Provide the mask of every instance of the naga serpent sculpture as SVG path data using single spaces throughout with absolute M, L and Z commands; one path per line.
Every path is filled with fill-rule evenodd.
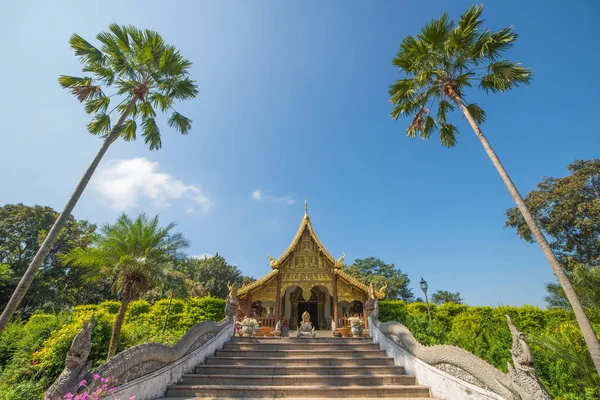
M 508 363 L 508 375 L 502 372 L 483 360 L 469 352 L 458 347 L 447 345 L 425 346 L 420 344 L 409 331 L 407 327 L 397 322 L 384 323 L 380 322 L 376 323 L 377 328 L 385 335 L 420 360 L 437 368 L 443 368 L 449 373 L 461 379 L 468 377 L 474 378 L 475 384 L 504 397 L 509 400 L 551 400 L 551 397 L 537 377 L 533 361 L 533 357 L 524 339 L 524 335 L 515 328 L 510 318 L 507 315 L 507 321 L 513 337 L 513 345 L 511 351 L 514 366 Z M 444 366 L 450 366 L 450 370 L 448 371 Z M 469 379 L 472 383 L 473 379 Z

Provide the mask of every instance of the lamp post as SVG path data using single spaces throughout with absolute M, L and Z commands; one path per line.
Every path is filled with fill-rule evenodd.
M 427 293 L 428 285 L 426 281 L 421 277 L 420 286 L 421 289 L 424 293 L 426 301 L 429 319 L 430 323 L 432 322 L 431 314 L 430 309 Z

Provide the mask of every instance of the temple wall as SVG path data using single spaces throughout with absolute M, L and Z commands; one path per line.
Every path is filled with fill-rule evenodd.
M 369 318 L 369 326 L 370 336 L 373 337 L 375 343 L 379 344 L 381 349 L 386 351 L 387 355 L 393 357 L 396 365 L 403 366 L 407 374 L 415 375 L 419 384 L 429 386 L 431 390 L 432 395 L 441 400 L 453 400 L 457 399 L 466 400 L 505 400 L 504 398 L 490 391 L 481 388 L 459 379 L 423 362 L 408 352 L 384 335 Z

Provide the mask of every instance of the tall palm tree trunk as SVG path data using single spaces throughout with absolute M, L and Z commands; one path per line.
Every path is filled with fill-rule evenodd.
M 104 155 L 110 146 L 119 136 L 121 127 L 127 117 L 132 111 L 136 101 L 134 97 L 130 102 L 111 132 L 106 138 L 97 154 L 76 187 L 64 209 L 57 219 L 48 233 L 45 239 L 20 281 L 3 311 L 0 317 L 0 337 L 30 287 L 35 276 L 68 220 L 70 215 Z
M 118 312 L 113 326 L 109 347 L 108 349 L 107 360 L 114 356 L 116 352 L 125 315 L 126 311 L 131 300 L 128 295 L 124 295 Z
M 568 277 L 552 251 L 545 237 L 532 216 L 522 197 L 509 176 L 495 152 L 483 134 L 480 128 L 468 110 L 461 98 L 456 94 L 452 94 L 450 97 L 460 108 L 474 131 L 481 142 L 485 150 L 501 177 L 537 242 L 550 264 L 558 281 L 562 287 L 570 303 L 587 345 L 597 371 L 600 375 L 600 343 L 589 321 Z

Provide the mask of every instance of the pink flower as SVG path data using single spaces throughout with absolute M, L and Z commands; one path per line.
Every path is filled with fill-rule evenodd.
M 94 380 L 98 380 L 100 377 L 100 375 L 98 374 L 94 374 L 93 377 Z
M 85 379 L 83 380 L 79 383 L 79 387 L 81 387 L 87 384 L 87 382 Z
M 101 382 L 104 383 L 108 383 L 110 379 L 111 378 L 101 378 Z
M 65 394 L 64 397 L 65 400 L 72 399 L 73 399 L 74 394 L 73 396 L 73 394 L 69 392 L 70 393 Z
M 136 398 L 135 394 L 134 396 L 129 397 L 129 399 L 127 400 L 135 400 Z

